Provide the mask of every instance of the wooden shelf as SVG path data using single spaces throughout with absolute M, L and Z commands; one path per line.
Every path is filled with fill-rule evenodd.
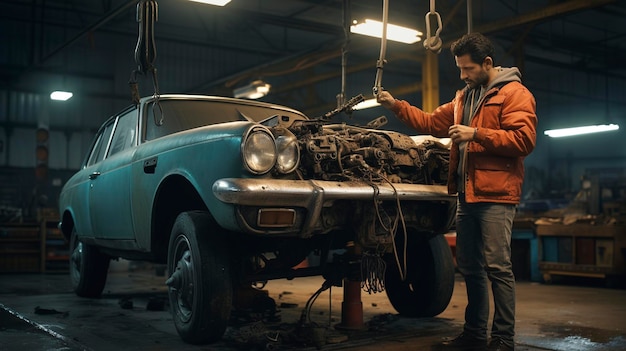
M 26 249 L 19 250 L 15 249 L 0 249 L 0 254 L 38 254 L 41 252 L 38 250 L 33 250 L 35 249 L 30 250 Z
M 42 272 L 59 271 L 66 271 L 69 266 L 69 245 L 65 238 L 58 227 L 58 218 L 43 218 L 41 222 L 41 230 L 42 235 L 41 244 L 41 254 L 42 252 L 40 271 Z
M 41 237 L 40 228 L 38 223 L 34 222 L 32 223 L 6 223 L 0 224 L 0 272 L 10 273 L 17 272 L 39 272 L 41 260 L 41 249 L 40 245 Z
M 538 236 L 546 236 L 589 237 L 609 237 L 611 238 L 622 235 L 622 236 L 626 235 L 626 227 L 622 226 L 608 225 L 575 224 L 568 225 L 560 224 L 548 224 L 546 225 L 536 225 L 535 231 Z
M 63 255 L 65 256 L 47 256 L 46 259 L 48 261 L 68 261 L 69 257 L 68 255 Z
M 575 223 L 570 225 L 558 224 L 541 224 L 534 227 L 538 238 L 539 252 L 539 268 L 545 281 L 550 281 L 553 275 L 562 275 L 601 278 L 607 278 L 611 279 L 626 276 L 626 226 L 579 224 Z
M 69 246 L 61 232 L 57 227 L 58 218 L 45 218 L 41 217 L 39 222 L 19 223 L 0 223 L 0 273 L 46 272 L 51 271 L 66 271 L 69 266 Z
M 24 242 L 37 242 L 37 244 L 40 240 L 40 238 L 39 237 L 33 238 L 24 238 L 17 237 L 13 238 L 0 238 L 0 243 L 5 243 Z

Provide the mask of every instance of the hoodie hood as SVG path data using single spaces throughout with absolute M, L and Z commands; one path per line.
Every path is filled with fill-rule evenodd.
M 499 72 L 494 79 L 489 84 L 484 91 L 489 91 L 493 87 L 500 84 L 514 81 L 521 82 L 521 73 L 517 67 L 504 68 L 499 66 L 494 68 Z
M 473 104 L 474 108 L 470 112 L 469 119 L 470 120 L 484 101 L 486 93 L 491 89 L 496 86 L 501 86 L 507 83 L 514 81 L 521 82 L 521 73 L 517 67 L 505 68 L 499 66 L 495 67 L 498 73 L 490 83 L 486 86 L 481 86 L 474 89 L 477 95 L 472 95 L 468 93 L 472 90 L 467 88 L 466 92 L 467 96 L 466 99 L 470 99 L 474 98 L 475 103 Z M 469 125 L 469 122 L 467 122 L 466 125 Z M 468 100 L 465 101 L 468 103 Z M 465 121 L 469 120 L 464 119 Z

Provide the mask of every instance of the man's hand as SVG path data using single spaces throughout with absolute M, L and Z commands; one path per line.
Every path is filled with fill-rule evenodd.
M 449 127 L 448 135 L 454 143 L 458 144 L 462 142 L 469 141 L 473 141 L 475 137 L 476 128 L 471 127 L 463 125 L 456 124 Z
M 387 91 L 384 90 L 380 90 L 376 96 L 377 102 L 381 104 L 384 108 L 390 109 L 394 106 L 395 102 L 395 100 L 391 94 Z

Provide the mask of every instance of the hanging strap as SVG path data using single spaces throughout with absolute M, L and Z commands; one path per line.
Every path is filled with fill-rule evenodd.
M 156 48 L 154 36 L 154 26 L 158 16 L 158 4 L 153 0 L 141 0 L 137 6 L 137 21 L 139 24 L 139 32 L 138 41 L 135 50 L 135 54 L 134 58 L 140 72 L 145 73 L 154 69 L 154 64 L 156 57 Z
M 376 67 L 377 68 L 375 81 L 373 89 L 373 95 L 376 96 L 378 92 L 382 90 L 382 81 L 383 67 L 386 62 L 385 55 L 386 55 L 387 35 L 388 12 L 389 2 L 388 0 L 383 0 L 383 6 L 382 29 L 381 44 L 380 51 L 380 55 Z
M 137 5 L 136 19 L 139 24 L 138 35 L 138 39 L 134 53 L 134 58 L 137 68 L 132 71 L 129 83 L 133 103 L 138 104 L 140 97 L 137 79 L 138 74 L 151 73 L 153 83 L 155 104 L 161 111 L 159 120 L 156 116 L 156 111 L 154 111 L 155 124 L 159 125 L 163 125 L 163 115 L 161 106 L 159 100 L 160 95 L 157 74 L 157 70 L 154 64 L 157 57 L 154 30 L 155 24 L 158 19 L 158 5 L 156 0 L 140 0 Z

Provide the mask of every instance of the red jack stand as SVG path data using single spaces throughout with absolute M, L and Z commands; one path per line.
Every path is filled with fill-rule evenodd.
M 366 328 L 363 320 L 363 307 L 361 299 L 361 286 L 359 281 L 344 279 L 344 300 L 342 303 L 342 322 L 336 326 L 338 329 L 353 330 L 361 330 Z
M 348 277 L 343 280 L 344 294 L 344 300 L 342 303 L 342 322 L 336 326 L 338 329 L 353 330 L 361 330 L 366 328 L 363 319 L 363 307 L 361 297 L 361 284 L 359 280 L 351 279 Z M 354 255 L 360 255 L 360 247 L 353 242 L 349 242 L 347 246 L 348 252 Z

